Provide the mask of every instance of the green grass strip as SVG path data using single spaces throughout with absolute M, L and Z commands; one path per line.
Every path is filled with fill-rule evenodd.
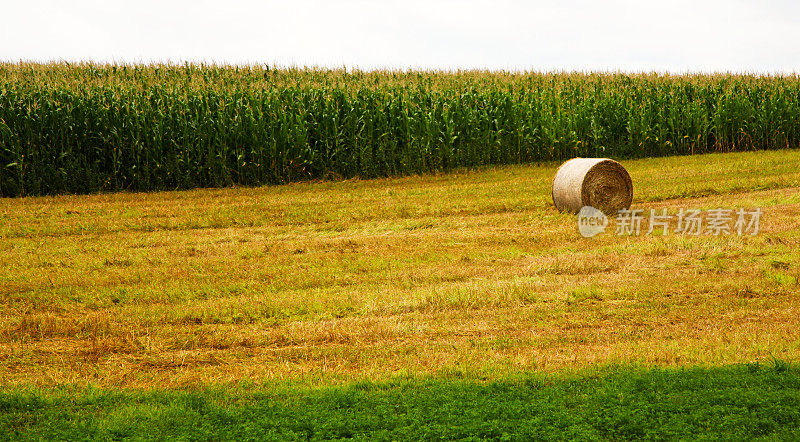
M 197 391 L 107 391 L 69 388 L 45 391 L 9 389 L 0 392 L 0 438 L 21 439 L 163 439 L 244 440 L 248 439 L 319 440 L 350 438 L 376 440 L 491 439 L 508 440 L 553 439 L 721 439 L 796 439 L 800 437 L 800 367 L 779 362 L 769 366 L 754 364 L 723 367 L 670 370 L 617 370 L 596 374 L 561 376 L 529 375 L 506 381 L 486 381 L 452 378 L 406 379 L 380 383 L 359 383 L 346 386 L 317 388 L 294 386 L 216 389 Z

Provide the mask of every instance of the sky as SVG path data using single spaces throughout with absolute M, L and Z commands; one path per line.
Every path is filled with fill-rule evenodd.
M 358 68 L 363 69 L 476 69 L 546 71 L 615 71 L 791 73 L 800 72 L 800 2 L 788 0 L 662 1 L 594 0 L 539 1 L 335 0 L 254 1 L 250 0 L 136 1 L 98 0 L 19 0 L 4 4 L 0 40 L 0 60 L 15 61 L 174 62 L 193 62 Z

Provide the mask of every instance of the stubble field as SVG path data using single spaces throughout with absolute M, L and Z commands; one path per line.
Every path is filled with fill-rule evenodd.
M 495 167 L 451 173 L 388 179 L 311 182 L 266 187 L 1 199 L 0 204 L 0 376 L 8 435 L 58 435 L 47 430 L 80 431 L 110 425 L 128 436 L 141 431 L 105 414 L 121 407 L 156 407 L 139 417 L 177 407 L 202 422 L 202 414 L 181 400 L 258 402 L 252 391 L 311 391 L 305 411 L 319 389 L 344 388 L 321 398 L 346 398 L 351 407 L 367 407 L 377 385 L 407 385 L 401 398 L 412 402 L 419 392 L 438 390 L 436 411 L 469 399 L 479 410 L 488 393 L 469 389 L 498 387 L 500 396 L 519 393 L 506 383 L 532 376 L 555 391 L 533 388 L 542 404 L 557 396 L 568 407 L 573 387 L 551 386 L 552 379 L 582 379 L 576 388 L 591 398 L 596 389 L 580 385 L 599 371 L 624 372 L 601 385 L 625 385 L 628 372 L 673 389 L 681 382 L 647 370 L 701 370 L 677 375 L 750 379 L 751 387 L 780 394 L 787 405 L 772 431 L 795 411 L 798 376 L 793 364 L 800 359 L 800 253 L 800 150 L 787 150 L 624 161 L 634 181 L 634 208 L 663 209 L 761 208 L 763 215 L 758 235 L 645 235 L 622 237 L 610 230 L 592 239 L 579 236 L 574 216 L 556 212 L 548 191 L 557 164 Z M 381 422 L 353 434 L 406 438 L 446 436 L 446 425 L 429 433 L 375 433 Z M 320 422 L 308 417 L 310 427 L 292 427 L 296 437 L 346 437 L 346 432 L 318 433 Z M 95 413 L 83 429 L 71 427 L 69 414 Z M 602 433 L 598 436 L 641 437 L 645 432 Z M 758 373 L 770 365 L 782 382 Z M 745 415 L 740 429 L 757 431 Z M 637 405 L 623 401 L 614 413 Z M 352 410 L 341 404 L 324 410 Z M 278 413 L 274 419 L 300 419 Z

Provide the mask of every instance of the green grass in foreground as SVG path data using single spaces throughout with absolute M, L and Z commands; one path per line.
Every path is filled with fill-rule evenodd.
M 290 387 L 191 391 L 158 391 L 58 390 L 36 391 L 13 389 L 0 392 L 0 437 L 19 439 L 78 439 L 159 438 L 203 439 L 335 439 L 339 438 L 412 440 L 425 439 L 477 439 L 526 440 L 543 438 L 612 439 L 692 438 L 727 439 L 759 438 L 800 439 L 800 367 L 776 361 L 769 366 L 751 364 L 726 367 L 660 370 L 619 370 L 596 374 L 550 376 L 528 375 L 505 381 L 485 382 L 454 377 L 397 380 L 326 388 Z

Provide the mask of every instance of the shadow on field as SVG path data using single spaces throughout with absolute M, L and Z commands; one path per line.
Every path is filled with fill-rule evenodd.
M 751 364 L 724 367 L 665 370 L 616 369 L 599 374 L 563 375 L 527 375 L 511 380 L 486 382 L 449 376 L 423 379 L 401 379 L 380 383 L 359 383 L 341 387 L 310 388 L 284 385 L 276 387 L 220 388 L 192 392 L 178 391 L 109 391 L 68 388 L 43 391 L 7 389 L 0 392 L 0 438 L 26 439 L 127 438 L 251 439 L 442 439 L 484 438 L 517 440 L 538 438 L 625 439 L 694 437 L 729 438 L 775 437 L 790 440 L 800 438 L 800 367 L 776 361 L 768 365 Z

